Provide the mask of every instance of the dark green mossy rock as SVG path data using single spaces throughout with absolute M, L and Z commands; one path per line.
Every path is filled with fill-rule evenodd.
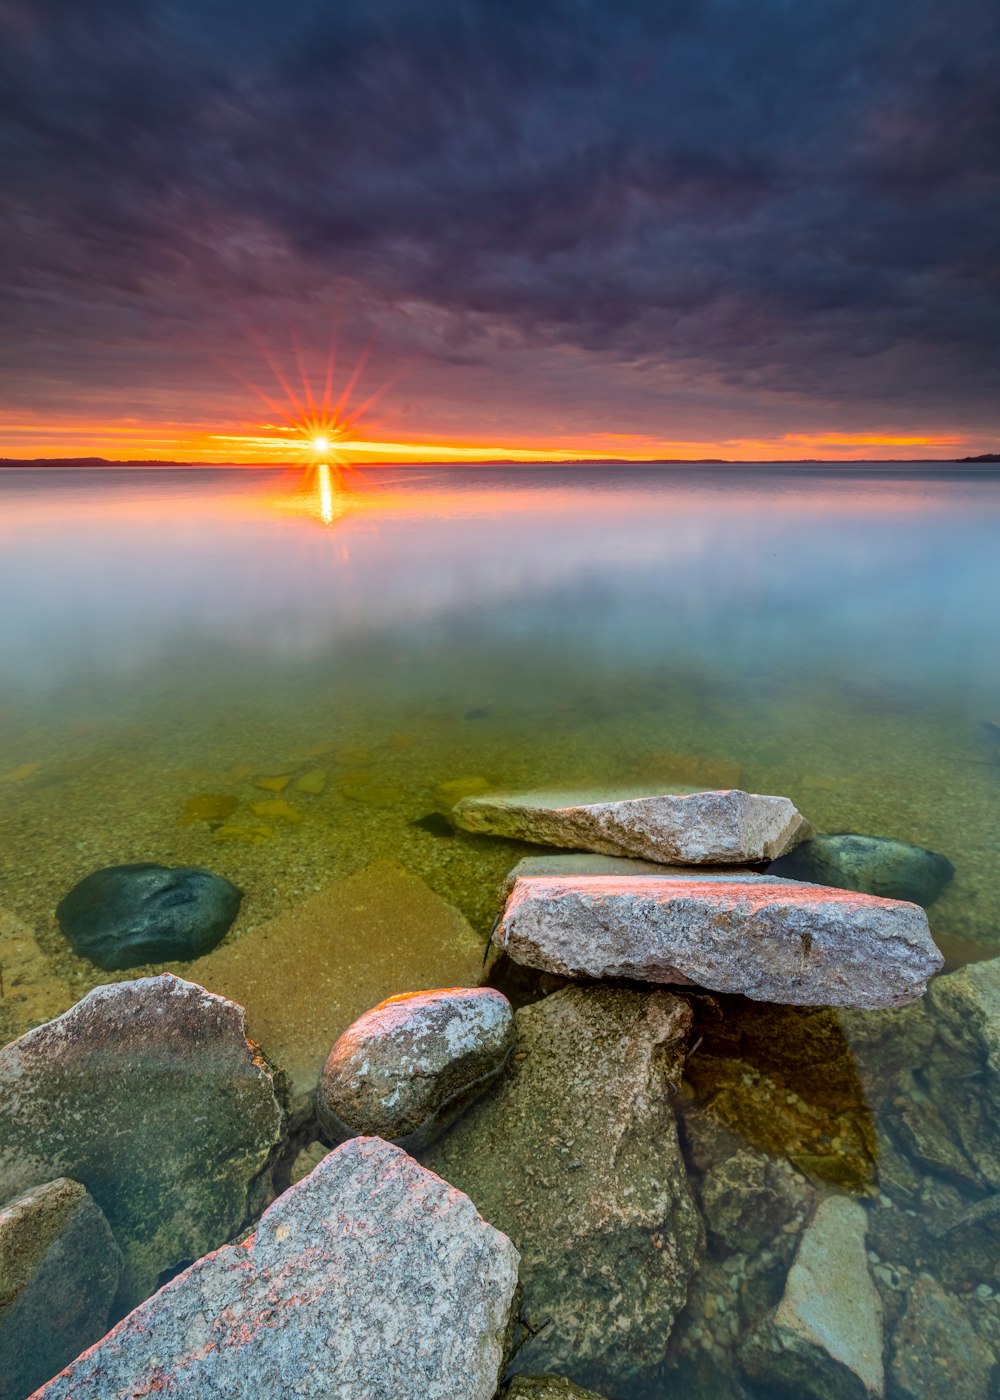
M 822 834 L 802 844 L 793 852 L 770 865 L 767 873 L 882 897 L 908 901 L 926 907 L 936 899 L 954 875 L 954 866 L 946 857 L 933 851 L 893 839 L 853 833 Z
M 156 864 L 131 864 L 100 869 L 83 879 L 60 902 L 55 911 L 59 925 L 75 951 L 104 970 L 118 970 L 167 961 L 188 961 L 210 952 L 220 941 L 236 917 L 242 897 L 240 890 L 222 877 L 196 867 L 167 867 Z

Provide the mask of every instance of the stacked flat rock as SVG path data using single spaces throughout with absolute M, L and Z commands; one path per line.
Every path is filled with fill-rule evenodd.
M 37 1393 L 46 1400 L 142 1396 L 193 1397 L 391 1397 L 395 1400 L 492 1400 L 504 1371 L 518 1280 L 518 1252 L 508 1238 L 482 1220 L 468 1198 L 419 1166 L 400 1149 L 374 1138 L 357 1138 L 329 1154 L 312 1173 L 272 1204 L 245 1243 L 217 1248 L 173 1279 Z
M 501 1074 L 516 1037 L 511 1003 L 499 991 L 484 987 L 446 989 L 391 997 L 363 1015 L 339 1037 L 328 1058 L 317 1094 L 317 1115 L 323 1130 L 335 1140 L 364 1134 L 375 1135 L 409 1149 L 422 1148 L 449 1125 Z
M 917 905 L 836 889 L 744 873 L 722 875 L 688 872 L 682 875 L 542 875 L 517 878 L 493 937 L 496 945 L 521 964 L 568 977 L 629 978 L 658 983 L 687 983 L 769 1002 L 878 1009 L 900 1005 L 919 997 L 944 961 L 932 941 L 925 912 Z
M 453 819 L 465 830 L 564 848 L 685 865 L 743 865 L 776 859 L 812 834 L 812 829 L 787 797 L 754 794 L 733 790 L 674 793 L 625 794 L 612 792 L 570 793 L 539 791 L 466 797 L 453 808 Z

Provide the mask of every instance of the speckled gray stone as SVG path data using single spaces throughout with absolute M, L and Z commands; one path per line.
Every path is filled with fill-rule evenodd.
M 355 1021 L 338 1039 L 329 1056 L 317 1091 L 316 1108 L 321 1127 L 334 1141 L 363 1134 L 375 1135 L 413 1150 L 426 1145 L 456 1119 L 502 1071 L 515 1039 L 514 1016 L 509 1001 L 497 990 L 482 987 L 445 989 L 391 997 Z
M 811 1400 L 873 1400 L 884 1395 L 882 1306 L 869 1270 L 866 1252 L 867 1215 L 861 1204 L 846 1197 L 830 1197 L 821 1202 L 813 1219 L 803 1235 L 779 1305 L 752 1333 L 742 1351 L 743 1366 L 757 1381 L 786 1389 Z
M 400 1149 L 374 1138 L 357 1138 L 339 1147 L 265 1212 L 255 1233 L 240 1245 L 222 1247 L 175 1278 L 40 1392 L 46 1400 L 133 1400 L 136 1396 L 179 1397 L 297 1397 L 311 1400 L 492 1400 L 503 1372 L 517 1287 L 518 1255 L 511 1242 L 479 1217 L 469 1199 L 426 1171 Z
M 493 943 L 519 963 L 561 975 L 694 984 L 714 990 L 741 993 L 758 1001 L 878 1009 L 900 1005 L 922 995 L 928 980 L 944 963 L 932 940 L 924 911 L 916 905 L 752 874 L 691 874 L 684 876 L 529 876 L 516 882 L 494 934 Z
M 105 1216 L 81 1184 L 62 1177 L 31 1190 L 0 1208 L 0 1400 L 22 1400 L 106 1332 L 111 1305 L 118 1286 L 121 1256 Z
M 235 1235 L 263 1204 L 269 1184 L 268 1168 L 285 1137 L 284 1095 L 274 1073 L 245 1037 L 243 1008 L 168 974 L 98 987 L 64 1015 L 32 1031 L 0 1050 L 0 1200 L 65 1174 L 83 1183 L 106 1215 L 124 1256 L 117 1310 L 135 1305 L 154 1290 L 161 1274 L 195 1259 Z
M 518 1352 L 517 1365 L 526 1371 L 558 1373 L 586 1386 L 619 1394 L 656 1374 L 703 1245 L 701 1221 L 691 1195 L 678 1140 L 674 1104 L 692 1012 L 686 1003 L 663 990 L 649 993 L 599 986 L 566 988 L 517 1011 L 518 1043 L 502 1080 L 422 1155 L 426 1165 L 469 1194 L 484 1216 L 511 1237 L 522 1252 L 523 1314 L 537 1331 Z
M 813 832 L 788 798 L 733 790 L 677 793 L 563 792 L 543 791 L 466 797 L 453 808 L 453 818 L 464 830 L 525 840 L 540 844 L 683 865 L 749 864 L 777 858 Z

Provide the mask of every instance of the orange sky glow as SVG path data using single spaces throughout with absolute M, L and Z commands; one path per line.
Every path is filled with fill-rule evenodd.
M 823 460 L 865 460 L 903 458 L 951 459 L 989 450 L 991 443 L 968 434 L 944 431 L 927 435 L 891 431 L 864 433 L 831 429 L 825 432 L 783 434 L 774 438 L 677 439 L 650 435 L 611 432 L 548 436 L 544 441 L 516 432 L 499 441 L 464 439 L 420 432 L 382 434 L 377 427 L 353 425 L 334 445 L 336 459 L 357 463 L 442 461 L 467 462 L 496 460 L 555 461 L 614 458 L 637 461 L 664 458 L 695 459 L 710 458 L 773 461 L 813 458 Z M 106 422 L 68 421 L 59 422 L 23 421 L 0 422 L 0 456 L 15 458 L 100 456 L 113 460 L 162 460 L 203 463 L 274 464 L 316 457 L 309 440 L 320 430 L 270 423 L 229 421 L 208 432 L 203 424 L 130 420 Z

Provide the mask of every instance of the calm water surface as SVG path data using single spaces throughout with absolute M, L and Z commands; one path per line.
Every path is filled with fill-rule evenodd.
M 1000 477 L 993 468 L 405 468 L 348 472 L 229 470 L 0 471 L 0 904 L 33 930 L 42 954 L 15 1001 L 0 998 L 0 1028 L 8 1037 L 52 1013 L 44 978 L 58 973 L 78 995 L 106 977 L 69 954 L 53 922 L 57 898 L 92 868 L 136 859 L 210 865 L 247 891 L 235 936 L 377 858 L 396 858 L 464 912 L 485 937 L 497 908 L 496 883 L 520 852 L 509 843 L 443 835 L 414 824 L 445 805 L 438 785 L 477 779 L 500 786 L 649 782 L 678 771 L 701 783 L 788 794 L 817 828 L 895 836 L 949 855 L 957 875 L 928 915 L 953 967 L 1000 951 L 1000 636 Z M 984 1183 L 934 1164 L 877 1117 L 856 1141 L 824 1124 L 825 1145 L 797 1144 L 801 1166 L 870 1200 L 887 1189 L 857 1157 L 896 1161 L 901 1190 L 885 1211 L 957 1210 L 987 1193 Z M 300 772 L 322 770 L 324 791 L 296 797 L 301 822 L 268 821 L 252 813 L 259 776 Z M 727 1356 L 697 1342 L 677 1349 L 668 1385 L 726 1394 Z M 955 1292 L 998 1287 L 957 1235 L 950 1242 Z M 227 794 L 235 810 L 226 820 L 186 820 L 192 798 Z M 754 1070 L 785 1087 L 796 1077 L 788 1063 L 763 1063 Z M 904 1267 L 936 1269 L 913 1245 L 898 1246 Z M 816 1079 L 795 1089 L 823 1113 L 825 1091 Z M 711 1067 L 691 1092 L 711 1094 Z

